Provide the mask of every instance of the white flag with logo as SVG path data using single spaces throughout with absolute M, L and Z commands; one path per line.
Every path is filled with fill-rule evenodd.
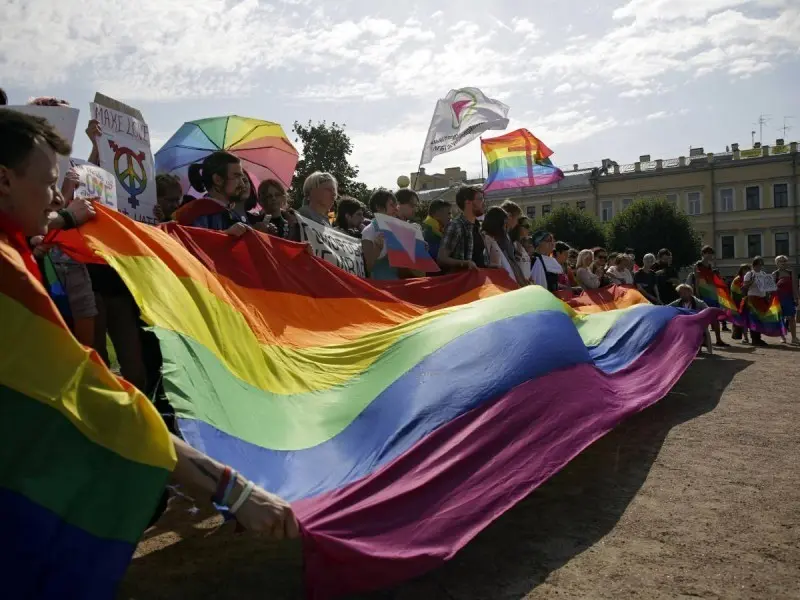
M 507 128 L 509 121 L 507 117 L 509 107 L 500 101 L 489 98 L 478 88 L 467 87 L 450 91 L 445 98 L 438 100 L 420 161 L 420 165 L 428 164 L 436 156 L 460 148 L 478 137 L 487 130 L 502 130 Z

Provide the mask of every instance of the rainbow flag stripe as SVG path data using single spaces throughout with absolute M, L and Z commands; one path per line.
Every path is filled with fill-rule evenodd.
M 745 326 L 752 331 L 756 331 L 764 335 L 771 337 L 778 337 L 786 335 L 786 329 L 781 308 L 780 301 L 777 294 L 773 294 L 769 297 L 764 298 L 753 296 L 747 296 L 744 302 L 744 314 Z
M 537 286 L 514 290 L 505 272 L 489 270 L 407 281 L 371 282 L 359 279 L 307 254 L 301 245 L 253 232 L 236 239 L 214 232 L 169 225 L 160 231 L 101 208 L 97 220 L 81 228 L 83 239 L 71 239 L 73 256 L 95 254 L 119 271 L 161 342 L 165 388 L 186 440 L 292 502 L 302 526 L 309 596 L 323 598 L 386 587 L 440 565 L 498 516 L 564 466 L 573 457 L 628 416 L 661 399 L 693 360 L 706 326 L 719 312 L 712 309 L 701 314 L 643 303 L 635 290 L 620 290 L 602 298 L 609 310 L 594 312 L 592 299 L 579 300 L 578 311 Z
M 735 319 L 739 314 L 738 306 L 732 297 L 731 291 L 722 279 L 710 268 L 698 265 L 695 269 L 697 279 L 696 284 L 698 295 L 709 307 L 714 307 L 722 309 L 729 318 Z
M 563 172 L 552 164 L 549 158 L 553 153 L 547 146 L 526 129 L 520 129 L 501 136 L 481 140 L 481 146 L 487 161 L 488 169 L 488 176 L 484 185 L 484 191 L 489 191 L 545 185 L 554 183 L 564 178 Z
M 176 458 L 166 427 L 148 399 L 108 370 L 96 354 L 82 347 L 73 337 L 42 285 L 26 270 L 21 257 L 0 234 L 0 311 L 4 343 L 9 349 L 0 360 L 0 535 L 4 549 L 0 572 L 8 598 L 114 598 L 117 585 L 127 567 L 139 537 L 151 519 Z

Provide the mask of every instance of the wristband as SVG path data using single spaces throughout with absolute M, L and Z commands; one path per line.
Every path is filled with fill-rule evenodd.
M 64 221 L 64 225 L 63 230 L 67 230 L 77 228 L 78 224 L 73 214 L 69 211 L 65 209 L 62 209 L 56 212 Z
M 232 470 L 231 476 L 224 493 L 222 498 L 219 504 L 222 506 L 228 506 L 228 503 L 236 482 L 238 474 L 236 470 Z
M 235 515 L 237 512 L 244 504 L 251 494 L 255 486 L 254 481 L 248 480 L 242 493 L 234 504 L 230 508 L 230 512 Z
M 212 501 L 217 504 L 221 504 L 226 489 L 231 477 L 232 471 L 230 467 L 226 465 L 218 482 L 216 490 L 212 497 Z

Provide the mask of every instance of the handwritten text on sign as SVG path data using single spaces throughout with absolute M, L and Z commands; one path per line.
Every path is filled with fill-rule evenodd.
M 90 103 L 90 117 L 99 122 L 103 134 L 98 140 L 98 147 L 100 166 L 115 176 L 116 181 L 118 210 L 140 222 L 153 224 L 157 222 L 153 213 L 156 201 L 155 169 L 149 141 L 149 132 L 146 123 L 126 114 L 96 103 Z
M 302 240 L 309 242 L 315 255 L 354 275 L 364 278 L 366 275 L 361 244 L 360 240 L 351 237 L 330 227 L 326 227 L 297 215 L 300 224 Z
M 86 164 L 73 167 L 78 174 L 80 179 L 79 185 L 76 189 L 74 194 L 76 198 L 99 198 L 104 205 L 117 210 L 117 202 L 116 178 L 110 173 L 96 166 Z

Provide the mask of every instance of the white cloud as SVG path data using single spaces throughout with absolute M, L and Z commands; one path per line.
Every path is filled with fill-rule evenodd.
M 553 94 L 565 94 L 569 93 L 573 90 L 573 86 L 570 83 L 566 82 L 559 85 L 553 89 Z
M 535 41 L 541 37 L 541 32 L 534 23 L 527 19 L 515 17 L 511 22 L 513 31 L 524 35 L 526 40 Z
M 620 97 L 625 98 L 639 98 L 651 95 L 655 92 L 652 88 L 634 88 L 632 89 L 624 91 L 619 94 Z
M 431 14 L 430 18 L 433 19 L 439 19 L 444 15 L 443 11 L 439 10 L 438 10 Z
M 664 110 L 649 114 L 644 118 L 649 121 L 661 119 L 666 118 L 670 114 L 666 111 L 662 111 Z

